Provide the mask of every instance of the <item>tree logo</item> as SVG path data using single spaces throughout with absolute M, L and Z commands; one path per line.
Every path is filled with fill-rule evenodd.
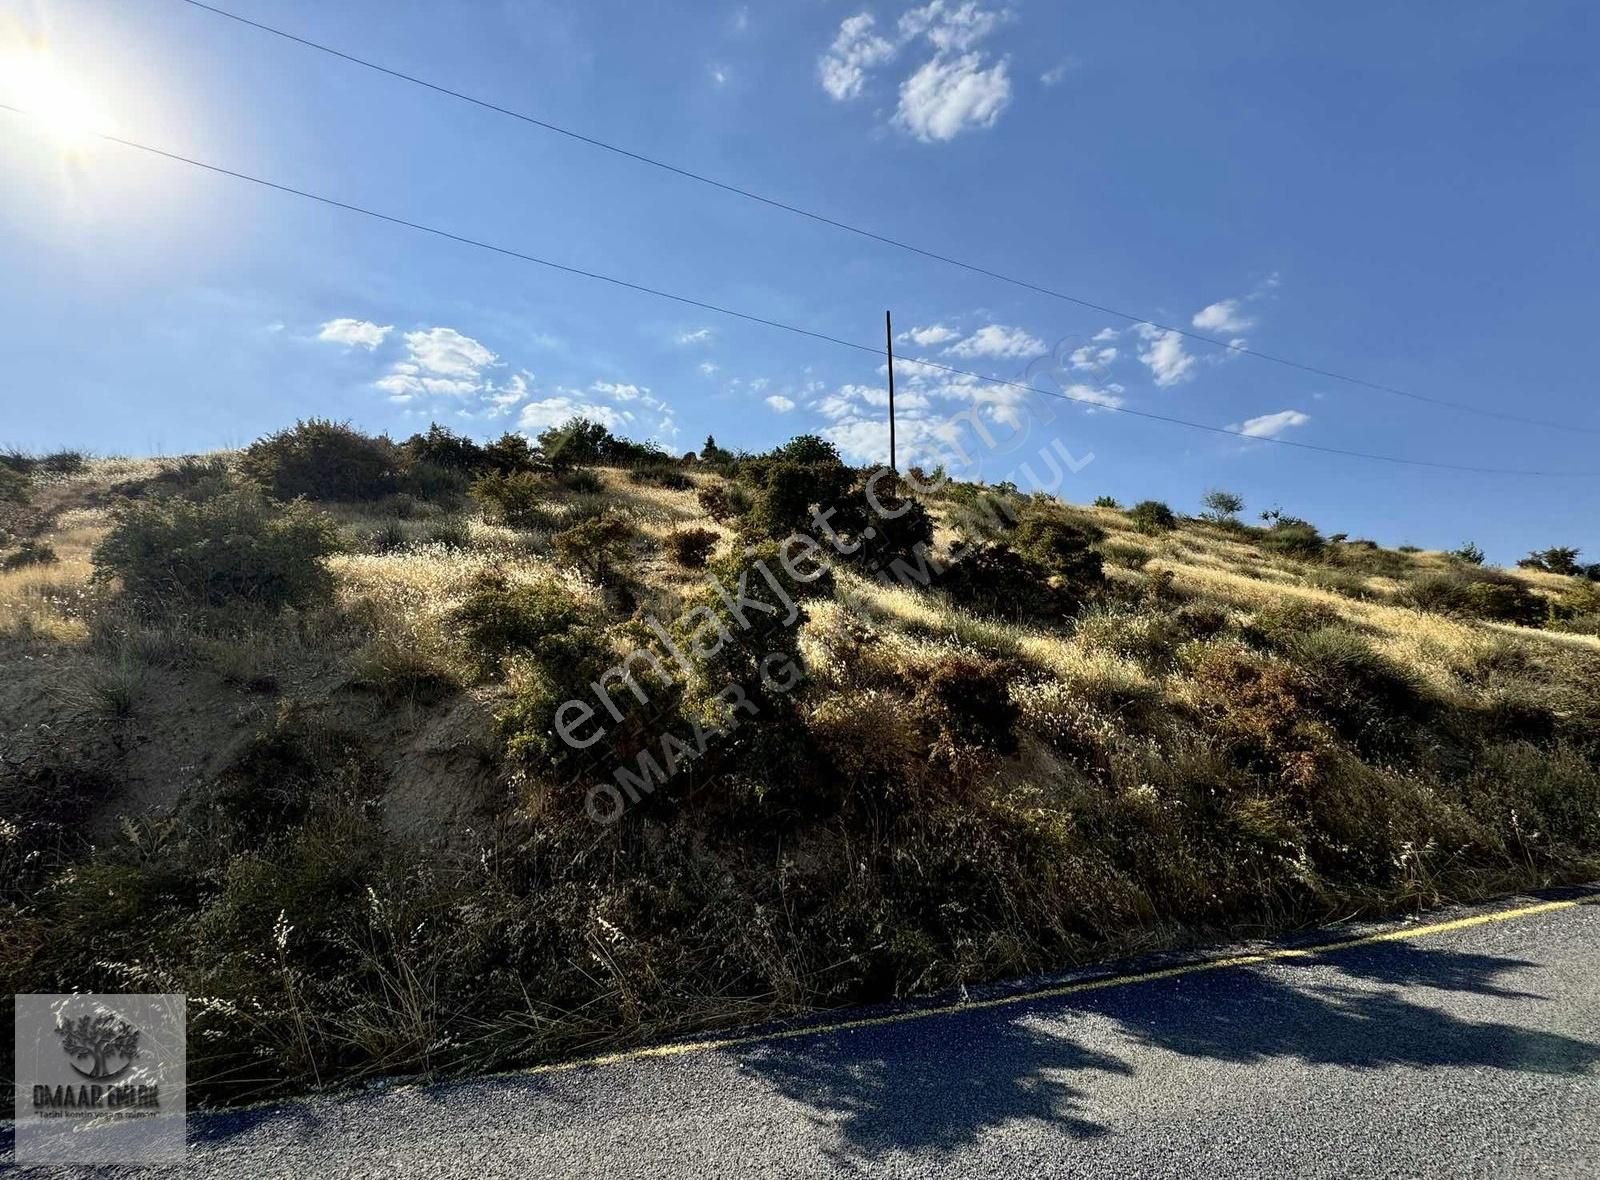
M 114 1081 L 128 1071 L 139 1054 L 138 1044 L 141 1032 L 125 1021 L 110 1014 L 103 1013 L 94 1016 L 84 1015 L 58 1024 L 56 1030 L 62 1041 L 62 1047 L 72 1069 L 81 1076 L 96 1082 Z M 92 1063 L 87 1071 L 77 1063 L 85 1059 Z M 122 1062 L 115 1068 L 111 1067 L 114 1061 Z

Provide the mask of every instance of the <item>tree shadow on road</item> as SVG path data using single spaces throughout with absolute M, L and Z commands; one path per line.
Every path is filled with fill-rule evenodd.
M 742 1051 L 743 1068 L 816 1110 L 815 1119 L 837 1133 L 836 1157 L 867 1166 L 892 1151 L 945 1151 L 972 1143 L 987 1131 L 1018 1120 L 1038 1120 L 1082 1138 L 1111 1133 L 1097 1118 L 1097 1094 L 1127 1088 L 1122 1080 L 1160 1060 L 1139 1047 L 1234 1064 L 1290 1058 L 1308 1065 L 1368 1070 L 1462 1068 L 1568 1075 L 1590 1074 L 1600 1062 L 1600 1044 L 1504 1022 L 1468 1019 L 1436 1007 L 1445 997 L 1401 990 L 1421 988 L 1480 996 L 1503 1011 L 1505 1001 L 1538 1005 L 1543 997 L 1505 986 L 1504 979 L 1536 965 L 1525 960 L 1391 943 L 1255 967 L 1198 973 L 988 1009 L 968 1009 L 908 1022 L 774 1043 Z

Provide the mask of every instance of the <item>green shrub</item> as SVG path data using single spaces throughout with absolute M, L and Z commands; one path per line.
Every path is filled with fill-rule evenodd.
M 601 646 L 598 634 L 581 604 L 557 585 L 512 583 L 501 570 L 490 570 L 478 576 L 469 588 L 463 601 L 450 615 L 478 675 L 498 675 L 510 657 L 528 654 L 545 663 L 565 668 L 575 663 L 586 664 L 590 655 Z
M 30 494 L 30 482 L 27 475 L 9 466 L 0 466 L 0 502 L 26 503 Z
M 697 500 L 701 508 L 709 518 L 720 524 L 728 524 L 738 513 L 732 498 L 730 485 L 719 483 L 711 483 L 699 488 L 697 492 Z
M 549 502 L 549 486 L 546 480 L 531 471 L 524 470 L 507 473 L 493 471 L 477 480 L 471 487 L 472 494 L 494 518 L 510 527 L 528 529 L 549 529 L 557 518 Z
M 9 571 L 30 566 L 56 564 L 59 558 L 52 546 L 42 541 L 23 541 L 16 550 L 0 558 L 0 570 Z
M 1026 512 L 1009 539 L 1010 544 L 1019 552 L 1035 561 L 1050 574 L 1073 586 L 1086 590 L 1099 586 L 1104 580 L 1102 555 L 1091 546 L 1104 539 L 1104 533 L 1091 525 L 1073 523 L 1056 514 Z
M 1423 685 L 1414 673 L 1382 657 L 1364 638 L 1344 626 L 1332 625 L 1291 636 L 1285 646 L 1286 654 L 1304 673 L 1309 697 L 1335 730 L 1367 757 L 1391 756 L 1404 749 L 1406 724 L 1424 715 Z
M 338 549 L 333 521 L 302 503 L 275 505 L 253 492 L 239 489 L 199 503 L 174 498 L 130 505 L 118 511 L 115 525 L 92 554 L 97 579 L 119 578 L 124 594 L 147 607 L 166 605 L 220 607 L 239 602 L 274 610 L 289 606 L 305 606 L 327 597 L 332 581 L 323 560 Z
M 1302 576 L 1305 584 L 1336 593 L 1355 599 L 1372 599 L 1376 595 L 1368 588 L 1365 578 L 1358 574 L 1338 568 L 1318 568 L 1309 571 Z
M 755 535 L 772 539 L 781 539 L 797 531 L 805 532 L 814 528 L 813 517 L 816 510 L 832 509 L 849 517 L 836 522 L 834 528 L 847 532 L 856 531 L 854 524 L 864 524 L 865 506 L 852 500 L 850 490 L 854 480 L 853 473 L 841 465 L 824 463 L 801 463 L 784 457 L 758 466 L 750 465 L 751 476 L 760 480 L 753 506 L 745 518 Z
M 1547 610 L 1542 600 L 1512 575 L 1485 569 L 1425 572 L 1414 579 L 1399 593 L 1398 601 L 1414 608 L 1440 614 L 1513 623 L 1526 626 L 1537 626 L 1546 618 Z
M 1115 541 L 1104 545 L 1103 550 L 1105 559 L 1116 565 L 1133 570 L 1141 569 L 1154 555 L 1151 550 L 1143 546 L 1125 542 Z
M 552 536 L 552 544 L 557 557 L 565 563 L 577 567 L 601 582 L 613 580 L 619 566 L 627 560 L 636 529 L 628 519 L 617 512 L 606 510 L 600 514 Z
M 273 496 L 285 500 L 303 496 L 310 499 L 344 501 L 376 499 L 395 491 L 400 481 L 401 453 L 390 440 L 366 435 L 344 423 L 312 418 L 253 442 L 243 453 L 238 464 L 245 475 L 260 482 Z
M 1474 543 L 1469 541 L 1458 548 L 1450 552 L 1450 556 L 1470 565 L 1480 566 L 1484 563 L 1485 557 L 1484 551 Z
M 1206 493 L 1201 500 L 1207 510 L 1202 513 L 1202 518 L 1219 525 L 1238 525 L 1238 514 L 1244 509 L 1244 499 L 1237 494 L 1214 488 Z
M 490 465 L 483 449 L 472 439 L 457 434 L 434 422 L 425 433 L 414 434 L 400 445 L 402 451 L 411 464 L 428 464 L 435 468 L 446 469 L 468 476 L 475 475 Z
M 1318 558 L 1323 553 L 1326 543 L 1317 528 L 1308 522 L 1292 518 L 1283 518 L 1276 521 L 1266 530 L 1258 535 L 1258 543 L 1264 549 L 1283 556 L 1308 561 Z
M 538 465 L 538 459 L 532 447 L 523 435 L 508 431 L 498 439 L 483 446 L 483 461 L 488 468 L 503 474 L 535 470 Z
M 1573 547 L 1553 547 L 1543 550 L 1536 550 L 1517 563 L 1519 567 L 1568 576 L 1580 576 L 1583 572 L 1583 567 L 1576 561 L 1581 551 Z
M 452 504 L 468 493 L 472 483 L 471 477 L 466 470 L 452 466 L 440 465 L 428 460 L 418 460 L 410 463 L 405 469 L 400 482 L 407 492 L 422 500 L 440 504 Z
M 1093 506 L 1098 508 L 1119 509 L 1120 505 L 1116 498 L 1108 495 L 1099 495 L 1093 501 Z
M 1139 531 L 1152 535 L 1170 531 L 1177 527 L 1177 517 L 1165 503 L 1154 500 L 1144 500 L 1135 505 L 1129 512 L 1129 519 Z
M 879 503 L 889 515 L 880 515 L 870 507 L 862 522 L 857 522 L 856 550 L 841 557 L 869 576 L 885 581 L 893 580 L 903 585 L 928 585 L 933 578 L 932 553 L 935 527 L 933 519 L 922 503 L 908 495 L 897 503 L 892 503 L 888 491 L 880 490 L 878 494 Z
M 917 689 L 918 702 L 938 719 L 943 741 L 954 750 L 975 747 L 1005 755 L 1017 750 L 1015 727 L 1021 711 L 1011 698 L 1010 686 L 1020 673 L 1015 665 L 966 652 L 956 652 L 940 657 L 928 671 Z
M 588 469 L 580 468 L 565 473 L 561 478 L 562 486 L 572 492 L 582 495 L 598 495 L 604 492 L 604 483 L 596 473 Z
M 659 487 L 671 490 L 687 490 L 694 487 L 693 480 L 678 466 L 669 462 L 657 462 L 634 467 L 629 472 L 629 480 L 636 484 Z
M 1004 544 L 980 544 L 968 548 L 946 570 L 938 584 L 957 605 L 981 614 L 1021 621 L 1060 622 L 1076 611 L 1081 601 L 1071 588 L 1051 586 L 1048 571 L 1036 562 Z
M 696 569 L 705 567 L 719 540 L 717 533 L 701 527 L 670 531 L 665 542 L 668 553 L 677 564 L 687 569 Z
M 558 473 L 564 473 L 575 467 L 609 464 L 626 464 L 659 463 L 666 459 L 664 452 L 654 444 L 642 444 L 616 437 L 601 423 L 583 418 L 574 418 L 563 424 L 547 428 L 538 435 L 537 446 L 545 461 Z

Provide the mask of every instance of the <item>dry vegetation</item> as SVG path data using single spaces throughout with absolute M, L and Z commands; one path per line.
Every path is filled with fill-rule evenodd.
M 0 469 L 0 991 L 180 991 L 191 997 L 191 1080 L 215 1101 L 390 1072 L 482 1069 L 835 1004 L 911 994 L 1202 937 L 1263 933 L 1352 913 L 1387 911 L 1594 876 L 1600 856 L 1600 605 L 1594 575 L 1550 549 L 1527 570 L 1487 570 L 1466 554 L 1384 551 L 1279 515 L 1261 529 L 1239 524 L 1225 497 L 1208 520 L 1176 517 L 1160 505 L 1073 507 L 1008 489 L 950 482 L 814 584 L 789 584 L 804 621 L 742 634 L 678 683 L 654 681 L 596 747 L 573 752 L 552 733 L 554 710 L 688 606 L 722 612 L 706 578 L 729 581 L 819 505 L 860 501 L 860 479 L 815 438 L 764 456 L 732 456 L 711 445 L 687 464 L 583 426 L 479 447 L 437 430 L 399 444 L 312 422 L 234 454 L 140 461 L 12 456 Z M 743 684 L 763 710 L 607 826 L 586 815 L 585 792 L 669 734 L 728 720 L 717 692 Z M 923 540 L 948 569 L 928 587 L 885 576 Z M 793 656 L 804 681 L 780 694 L 755 673 L 766 652 Z

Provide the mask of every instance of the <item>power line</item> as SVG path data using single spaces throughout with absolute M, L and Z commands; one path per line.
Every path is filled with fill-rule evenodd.
M 1600 426 L 1589 426 L 1526 416 L 1414 392 L 1247 347 L 1098 303 L 861 227 L 644 154 L 352 54 L 198 0 L 182 0 L 193 7 L 376 72 L 640 163 L 897 249 L 1136 324 L 1142 324 L 1217 348 L 1365 389 L 1488 418 L 1553 429 L 1600 434 Z
M 804 327 L 559 262 L 431 226 L 103 132 L 93 132 L 96 138 L 158 157 L 467 246 L 703 310 L 877 356 L 879 348 Z M 1555 478 L 1600 478 L 1600 472 L 1568 472 L 1499 468 L 1447 463 L 1338 448 L 1286 439 L 1253 436 L 1242 430 L 1221 427 L 1049 390 L 930 361 L 918 360 L 919 365 L 989 384 L 1086 405 L 1106 411 L 1274 445 L 1393 464 L 1481 474 Z M 26 117 L 35 113 L 0 101 L 0 109 Z

